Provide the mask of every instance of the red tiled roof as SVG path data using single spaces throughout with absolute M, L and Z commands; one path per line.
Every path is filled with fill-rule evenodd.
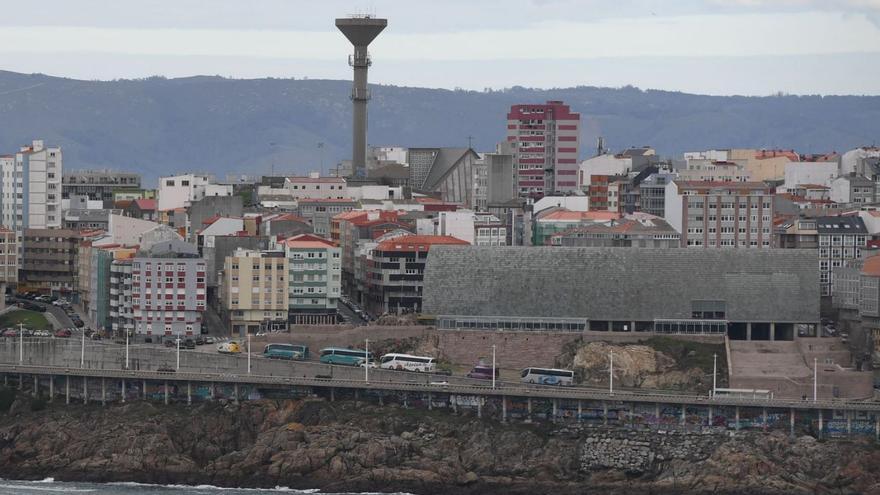
M 873 256 L 865 259 L 862 269 L 862 274 L 867 275 L 880 277 L 880 256 Z
M 157 200 L 153 199 L 137 199 L 134 201 L 138 208 L 142 210 L 156 210 L 157 206 Z
M 602 220 L 615 220 L 621 218 L 621 215 L 617 212 L 597 210 L 589 211 L 578 211 L 560 210 L 558 211 L 552 212 L 540 218 L 539 220 L 566 221 Z
M 276 221 L 297 221 L 305 223 L 308 223 L 308 220 L 295 214 L 291 213 L 286 213 L 264 220 L 268 223 Z
M 289 247 L 300 248 L 318 248 L 337 247 L 336 243 L 319 236 L 312 234 L 302 234 L 288 238 L 283 242 Z
M 375 250 L 389 252 L 406 252 L 427 251 L 433 245 L 470 245 L 467 241 L 462 240 L 452 236 L 432 235 L 408 235 L 384 241 L 378 244 Z
M 796 162 L 800 159 L 799 155 L 793 150 L 760 150 L 756 152 L 755 157 L 757 159 L 762 159 L 782 157 L 786 157 L 791 161 Z

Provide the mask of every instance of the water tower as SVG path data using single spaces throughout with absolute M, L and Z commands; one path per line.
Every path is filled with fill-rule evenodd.
M 387 19 L 376 18 L 368 15 L 336 19 L 335 25 L 344 34 L 354 47 L 354 54 L 349 56 L 349 63 L 353 68 L 354 75 L 351 97 L 353 104 L 353 128 L 352 161 L 353 176 L 363 178 L 366 174 L 366 163 L 367 103 L 370 98 L 369 90 L 367 86 L 368 76 L 368 69 L 371 64 L 371 60 L 368 52 L 368 46 L 387 25 Z

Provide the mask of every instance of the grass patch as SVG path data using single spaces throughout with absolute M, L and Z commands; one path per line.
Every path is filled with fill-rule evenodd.
M 11 311 L 0 316 L 0 329 L 7 328 L 18 328 L 18 324 L 23 324 L 26 329 L 33 330 L 51 330 L 52 328 L 44 314 L 38 312 L 19 309 Z
M 712 344 L 676 339 L 668 337 L 656 336 L 643 341 L 642 344 L 647 345 L 658 351 L 668 355 L 676 360 L 678 369 L 699 368 L 709 375 L 713 370 L 713 354 L 717 354 L 718 376 L 727 377 L 727 366 L 725 348 L 723 344 Z

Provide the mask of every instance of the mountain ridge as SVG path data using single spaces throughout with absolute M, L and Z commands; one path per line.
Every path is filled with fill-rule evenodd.
M 184 171 L 210 172 L 222 177 L 230 173 L 303 173 L 310 170 L 324 170 L 350 155 L 351 127 L 350 81 L 318 79 L 230 79 L 218 76 L 164 77 L 94 81 L 0 71 L 0 116 L 0 153 L 11 153 L 34 138 L 63 146 L 66 169 L 115 168 L 141 172 L 149 185 L 159 176 Z M 666 157 L 690 150 L 739 147 L 794 149 L 802 153 L 840 151 L 876 142 L 880 129 L 880 96 L 792 95 L 756 96 L 709 96 L 659 90 L 578 86 L 568 88 L 536 89 L 516 86 L 503 90 L 481 92 L 372 84 L 368 142 L 373 145 L 418 146 L 466 146 L 470 137 L 476 150 L 487 151 L 506 136 L 506 112 L 511 104 L 563 100 L 582 116 L 581 159 L 592 155 L 596 137 L 601 135 L 613 151 L 630 146 L 651 145 Z

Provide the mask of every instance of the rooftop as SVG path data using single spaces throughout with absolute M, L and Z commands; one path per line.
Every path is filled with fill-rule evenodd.
M 284 240 L 285 245 L 290 248 L 323 248 L 336 247 L 338 244 L 319 236 L 311 234 L 301 234 Z
M 407 235 L 390 240 L 382 241 L 375 249 L 379 251 L 390 252 L 406 252 L 427 251 L 431 246 L 438 245 L 469 245 L 468 242 L 452 236 L 436 235 Z
M 539 218 L 538 221 L 574 222 L 592 220 L 597 221 L 606 220 L 615 220 L 621 218 L 620 214 L 616 212 L 606 211 L 580 211 L 558 210 L 549 213 Z

